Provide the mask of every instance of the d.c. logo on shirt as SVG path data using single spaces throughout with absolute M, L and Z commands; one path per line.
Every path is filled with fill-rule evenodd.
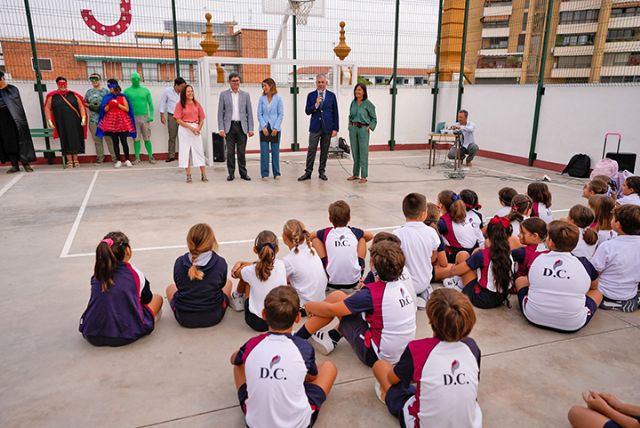
M 349 241 L 345 240 L 346 236 L 342 235 L 334 242 L 335 247 L 349 247 L 351 246 Z
M 543 270 L 543 276 L 556 278 L 563 279 L 571 279 L 567 275 L 567 271 L 563 269 L 559 269 L 563 264 L 562 260 L 558 260 L 554 263 L 552 268 L 545 267 Z
M 413 303 L 410 295 L 406 293 L 405 292 L 403 288 L 400 288 L 400 292 L 402 297 L 399 299 L 400 307 L 403 308 Z
M 268 368 L 266 367 L 260 367 L 260 379 L 269 379 L 282 380 L 286 380 L 284 373 L 284 368 L 274 368 L 274 366 L 280 362 L 282 358 L 278 355 L 275 355 L 272 359 L 270 363 Z
M 458 360 L 453 360 L 451 366 L 451 374 L 443 374 L 444 380 L 444 386 L 457 385 L 466 385 L 470 383 L 466 378 L 466 373 L 462 372 L 456 374 L 456 371 L 460 368 L 460 364 Z

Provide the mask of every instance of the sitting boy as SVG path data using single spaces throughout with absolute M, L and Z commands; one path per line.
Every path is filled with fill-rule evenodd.
M 312 426 L 316 419 L 320 408 L 330 391 L 337 375 L 337 370 L 334 364 L 328 361 L 316 366 L 314 350 L 308 342 L 291 335 L 293 324 L 300 321 L 299 298 L 295 290 L 287 286 L 280 286 L 271 290 L 265 298 L 263 316 L 269 327 L 269 331 L 250 339 L 236 352 L 231 356 L 231 362 L 234 366 L 234 378 L 240 403 L 248 427 L 281 427 L 302 428 Z

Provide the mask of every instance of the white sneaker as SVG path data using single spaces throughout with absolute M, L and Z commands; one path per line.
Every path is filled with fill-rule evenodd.
M 127 167 L 131 167 L 133 166 L 131 162 L 128 160 L 126 160 L 124 164 Z
M 233 291 L 231 295 L 230 304 L 231 308 L 236 312 L 240 312 L 244 311 L 245 295 L 236 291 Z
M 120 168 L 122 166 L 122 162 L 121 161 L 117 161 L 116 163 L 115 161 L 114 168 Z
M 375 393 L 377 397 L 381 402 L 386 404 L 384 400 L 382 398 L 382 394 L 381 387 L 378 381 L 376 379 L 374 386 Z
M 427 302 L 426 301 L 423 297 L 417 296 L 416 297 L 416 306 L 418 310 L 424 310 L 426 307 Z
M 319 330 L 310 337 L 316 344 L 320 353 L 324 355 L 328 355 L 335 349 L 337 345 L 331 338 L 326 330 Z
M 457 290 L 458 291 L 462 291 L 464 287 L 464 286 L 460 277 L 459 276 L 455 276 L 453 277 L 444 279 L 442 282 L 444 287 Z

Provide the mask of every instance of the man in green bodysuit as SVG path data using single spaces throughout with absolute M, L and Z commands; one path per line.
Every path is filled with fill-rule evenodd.
M 137 129 L 137 137 L 134 141 L 134 149 L 136 158 L 133 163 L 136 164 L 140 163 L 140 157 L 141 149 L 140 136 L 144 141 L 145 147 L 151 164 L 156 164 L 152 150 L 150 123 L 154 121 L 154 110 L 151 93 L 148 89 L 140 84 L 140 74 L 134 71 L 131 75 L 131 80 L 132 86 L 128 87 L 124 92 L 131 102 L 135 119 L 135 125 Z

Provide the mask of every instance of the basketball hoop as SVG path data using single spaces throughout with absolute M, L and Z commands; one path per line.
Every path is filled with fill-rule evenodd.
M 291 14 L 296 16 L 296 23 L 303 25 L 306 25 L 308 20 L 309 15 L 314 5 L 314 0 L 289 0 L 289 7 L 291 11 Z

